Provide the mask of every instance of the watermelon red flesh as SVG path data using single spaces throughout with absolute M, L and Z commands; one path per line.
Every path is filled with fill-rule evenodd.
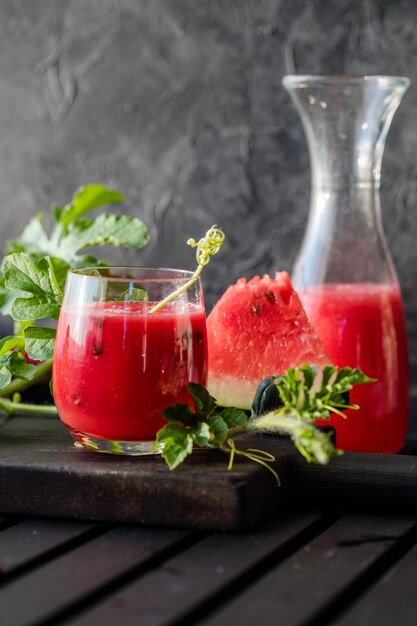
M 209 364 L 208 389 L 220 405 L 250 409 L 257 386 L 262 379 L 270 375 L 283 374 L 287 369 L 306 363 L 322 366 L 331 363 L 303 308 L 298 295 L 294 290 L 287 272 L 276 273 L 274 279 L 266 275 L 261 278 L 257 276 L 247 282 L 245 278 L 239 279 L 236 284 L 230 286 L 214 307 L 207 320 Z

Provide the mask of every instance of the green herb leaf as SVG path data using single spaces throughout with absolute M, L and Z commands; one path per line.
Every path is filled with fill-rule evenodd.
M 62 293 L 55 276 L 52 264 L 48 257 L 43 258 L 37 263 L 32 261 L 29 257 L 22 253 L 16 253 L 6 257 L 3 268 L 6 286 L 10 291 L 26 292 L 30 296 L 16 299 L 12 306 L 12 317 L 18 321 L 35 320 L 47 317 L 58 318 L 62 297 Z
M 60 239 L 59 248 L 60 256 L 67 260 L 72 259 L 78 250 L 93 246 L 99 246 L 109 244 L 116 246 L 136 248 L 141 248 L 147 244 L 149 239 L 148 231 L 145 225 L 135 217 L 122 215 L 101 214 L 94 222 L 80 221 L 70 224 L 67 234 Z
M 208 418 L 208 422 L 209 430 L 216 444 L 220 445 L 226 440 L 228 436 L 228 432 L 229 428 L 225 420 L 219 415 L 215 415 L 215 416 Z
M 42 361 L 50 358 L 53 356 L 56 330 L 52 328 L 30 326 L 24 330 L 25 344 L 25 349 L 28 355 L 32 359 Z
M 0 340 L 0 355 L 3 355 L 12 350 L 16 350 L 20 351 L 24 349 L 24 338 L 20 336 L 6 336 Z
M 200 422 L 193 432 L 193 439 L 199 447 L 203 447 L 207 446 L 210 440 L 211 436 L 211 431 L 209 425 L 205 422 Z
M 63 228 L 67 227 L 69 223 L 76 220 L 87 212 L 104 205 L 119 203 L 124 201 L 124 196 L 116 190 L 108 189 L 106 186 L 98 184 L 80 187 L 75 193 L 71 203 L 62 208 L 54 206 L 54 217 L 60 223 Z
M 183 459 L 192 451 L 192 441 L 199 447 L 210 446 L 220 447 L 230 435 L 230 429 L 241 430 L 248 420 L 246 413 L 240 409 L 219 407 L 214 399 L 202 385 L 195 383 L 188 383 L 187 388 L 192 398 L 195 408 L 194 412 L 187 404 L 176 404 L 164 410 L 163 414 L 165 419 L 170 422 L 169 426 L 175 426 L 175 428 L 166 430 L 165 426 L 158 434 L 158 441 L 167 441 L 169 445 L 166 452 L 169 456 L 170 460 L 169 464 L 172 470 L 172 457 L 175 456 L 175 466 L 179 464 L 180 452 L 182 442 L 186 448 Z M 172 437 L 175 441 L 175 448 L 173 442 Z M 163 451 L 162 456 L 166 458 Z
M 71 265 L 65 261 L 57 257 L 50 257 L 51 264 L 58 284 L 61 290 L 63 289 L 68 271 L 71 267 Z
M 226 423 L 230 427 L 238 427 L 243 426 L 247 423 L 249 418 L 245 411 L 241 409 L 232 407 L 222 407 L 220 414 L 222 418 Z
M 12 375 L 10 371 L 7 367 L 0 365 L 0 389 L 2 389 L 6 387 L 10 383 L 12 379 Z
M 353 408 L 349 403 L 349 392 L 354 385 L 375 382 L 359 370 L 346 367 L 339 369 L 334 366 L 325 366 L 322 372 L 318 372 L 316 367 L 311 365 L 303 365 L 298 368 L 290 368 L 283 377 L 277 377 L 276 385 L 283 404 L 281 414 L 289 412 L 293 415 L 298 415 L 303 419 L 311 422 L 317 419 L 328 419 L 332 413 L 346 409 Z
M 186 386 L 193 400 L 197 413 L 201 413 L 210 414 L 213 409 L 217 406 L 215 400 L 209 393 L 205 387 L 197 383 L 190 383 Z
M 157 435 L 156 442 L 164 444 L 162 455 L 171 470 L 176 468 L 192 452 L 193 440 L 190 434 L 182 426 L 175 424 L 168 424 L 161 429 Z
M 141 301 L 149 301 L 149 297 L 147 292 L 140 288 L 128 288 L 116 299 L 119 301 L 132 301 L 136 302 Z
M 191 410 L 189 405 L 183 404 L 175 404 L 165 409 L 163 412 L 164 419 L 170 422 L 177 422 L 182 425 L 189 426 L 197 424 L 198 420 L 195 414 Z
M 35 374 L 36 370 L 36 366 L 26 363 L 25 359 L 21 353 L 14 351 L 10 351 L 0 356 L 0 366 L 1 370 L 0 375 L 0 388 L 3 388 L 9 384 L 13 376 L 20 379 L 31 380 Z

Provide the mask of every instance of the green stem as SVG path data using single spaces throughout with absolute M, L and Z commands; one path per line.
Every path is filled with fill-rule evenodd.
M 249 459 L 265 467 L 274 477 L 279 487 L 281 483 L 277 473 L 270 464 L 271 463 L 276 461 L 275 456 L 266 451 L 262 450 L 249 448 L 245 450 L 241 450 L 236 447 L 233 439 L 228 439 L 226 442 L 228 446 L 223 445 L 219 448 L 230 455 L 228 467 L 228 470 L 232 470 L 235 455 L 239 455 Z
M 17 392 L 21 392 L 29 388 L 40 381 L 43 377 L 50 373 L 52 369 L 53 358 L 44 361 L 38 365 L 35 373 L 32 379 L 28 380 L 16 379 L 12 381 L 9 385 L 0 390 L 0 397 L 10 396 Z
M 201 273 L 204 266 L 200 265 L 195 272 L 189 281 L 171 293 L 165 298 L 150 309 L 148 313 L 153 313 L 159 310 L 172 300 L 187 290 L 194 284 L 199 277 Z
M 315 432 L 315 428 L 313 423 L 302 420 L 297 414 L 287 410 L 281 413 L 282 409 L 277 411 L 272 411 L 251 421 L 248 425 L 251 430 L 263 432 L 276 432 L 280 434 L 286 434 L 292 436 L 294 436 L 300 428 L 310 430 L 311 432 Z
M 247 434 L 255 429 L 252 427 L 252 423 L 250 420 L 243 425 L 239 426 L 235 426 L 228 429 L 227 438 L 228 439 L 233 439 L 241 435 Z
M 0 410 L 10 416 L 14 415 L 16 413 L 43 414 L 54 415 L 58 414 L 56 407 L 53 405 L 37 405 L 15 402 L 5 398 L 0 398 Z
M 225 237 L 223 231 L 214 224 L 206 233 L 204 237 L 197 242 L 193 238 L 188 239 L 187 244 L 193 247 L 197 247 L 196 257 L 198 266 L 196 270 L 189 281 L 170 294 L 160 302 L 150 309 L 149 313 L 153 313 L 159 310 L 176 297 L 184 292 L 196 282 L 205 266 L 209 263 L 210 257 L 218 253 L 223 243 Z

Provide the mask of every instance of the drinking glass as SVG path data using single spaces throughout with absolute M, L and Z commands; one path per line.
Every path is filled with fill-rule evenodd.
M 161 451 L 162 445 L 155 442 L 156 433 L 165 423 L 162 413 L 165 408 L 176 403 L 191 404 L 191 399 L 186 386 L 191 382 L 206 385 L 207 371 L 206 324 L 203 295 L 200 281 L 196 282 L 158 310 L 154 311 L 154 306 L 190 280 L 192 273 L 184 270 L 156 268 L 106 267 L 69 270 L 58 325 L 54 358 L 53 377 L 54 398 L 61 419 L 78 445 L 101 452 L 131 455 L 155 454 Z

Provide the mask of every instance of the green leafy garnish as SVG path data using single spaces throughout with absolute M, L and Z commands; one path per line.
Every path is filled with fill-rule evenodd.
M 166 409 L 163 413 L 164 417 L 169 423 L 158 432 L 156 439 L 158 443 L 164 443 L 162 454 L 171 470 L 177 467 L 192 451 L 193 444 L 201 447 L 212 446 L 221 448 L 228 437 L 230 429 L 239 429 L 247 423 L 248 417 L 245 412 L 240 409 L 219 407 L 214 399 L 202 385 L 191 383 L 186 386 L 193 400 L 195 409 L 193 412 L 188 404 L 177 404 Z
M 164 418 L 170 422 L 157 433 L 157 442 L 165 444 L 161 454 L 171 469 L 177 467 L 192 451 L 193 444 L 202 447 L 206 446 L 220 449 L 230 455 L 229 469 L 236 454 L 242 455 L 268 468 L 279 483 L 279 478 L 270 463 L 275 460 L 268 452 L 253 449 L 239 450 L 234 441 L 243 434 L 252 433 L 276 433 L 290 436 L 296 447 L 308 462 L 324 464 L 329 462 L 332 457 L 341 454 L 332 442 L 331 434 L 323 432 L 315 424 L 315 420 L 320 419 L 328 420 L 333 412 L 343 415 L 342 410 L 359 409 L 358 405 L 349 405 L 349 392 L 354 385 L 374 382 L 359 370 L 346 367 L 341 369 L 329 365 L 319 372 L 315 366 L 303 365 L 298 368 L 288 369 L 284 376 L 276 376 L 275 380 L 282 406 L 261 416 L 252 413 L 250 417 L 241 409 L 220 407 L 204 387 L 194 383 L 187 386 L 194 403 L 194 411 L 187 405 L 178 404 L 164 410 Z
M 18 292 L 29 295 L 15 299 L 12 305 L 11 312 L 13 318 L 18 321 L 30 321 L 50 317 L 58 319 L 62 297 L 62 291 L 57 281 L 50 257 L 41 258 L 38 262 L 32 260 L 23 253 L 15 253 L 6 257 L 3 266 L 5 285 L 11 292 Z
M 209 263 L 211 256 L 218 253 L 224 241 L 225 237 L 224 232 L 214 224 L 198 242 L 191 238 L 187 240 L 187 244 L 193 247 L 197 247 L 196 256 L 198 267 L 190 279 L 183 285 L 174 291 L 156 305 L 150 309 L 150 313 L 158 311 L 175 298 L 182 294 L 196 282 L 205 266 Z
M 6 387 L 11 381 L 12 377 L 26 380 L 30 380 L 34 375 L 36 368 L 35 366 L 27 363 L 22 354 L 15 351 L 10 351 L 5 354 L 0 356 L 0 388 Z
M 119 301 L 132 301 L 136 302 L 141 301 L 149 301 L 149 296 L 146 290 L 140 288 L 130 287 L 124 291 L 117 299 Z
M 32 326 L 24 329 L 25 345 L 25 349 L 29 357 L 34 360 L 43 361 L 52 357 L 53 355 L 56 332 L 55 328 L 49 328 Z
M 69 268 L 105 266 L 105 262 L 91 255 L 79 254 L 86 248 L 108 244 L 139 249 L 147 244 L 149 237 L 148 230 L 141 220 L 131 216 L 103 213 L 93 220 L 86 217 L 87 213 L 104 205 L 120 203 L 125 199 L 119 192 L 100 184 L 95 184 L 79 188 L 75 193 L 71 202 L 62 208 L 56 205 L 52 207 L 53 225 L 50 235 L 45 231 L 43 214 L 39 213 L 32 218 L 20 236 L 7 244 L 0 279 L 0 312 L 4 315 L 11 315 L 15 321 L 14 334 L 0 341 L 0 410 L 10 415 L 18 410 L 39 412 L 40 406 L 32 407 L 15 400 L 23 390 L 42 379 L 51 372 L 55 337 L 55 329 L 36 325 L 36 321 L 47 318 L 57 320 L 60 312 L 63 288 Z M 27 357 L 41 363 L 36 366 L 26 362 Z M 139 299 L 138 291 L 133 290 L 130 298 Z M 49 406 L 49 412 L 56 413 L 55 406 Z M 48 412 L 44 406 L 42 412 Z

